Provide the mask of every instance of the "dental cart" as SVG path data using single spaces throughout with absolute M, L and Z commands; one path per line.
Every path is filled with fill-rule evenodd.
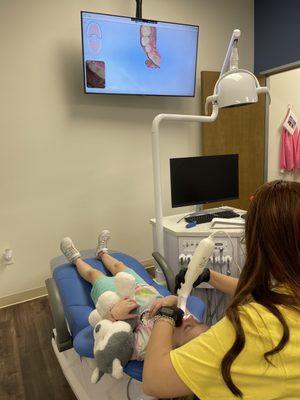
M 243 220 L 239 218 L 228 220 L 228 224 L 225 223 L 216 225 L 211 229 L 212 222 L 200 224 L 190 228 L 186 228 L 187 222 L 183 219 L 188 213 L 163 217 L 164 251 L 164 256 L 167 263 L 171 268 L 175 276 L 181 268 L 187 267 L 195 251 L 201 240 L 209 236 L 213 232 L 220 231 L 214 238 L 215 244 L 215 249 L 208 262 L 207 267 L 221 273 L 234 277 L 238 277 L 244 262 L 245 254 L 245 247 L 243 243 L 244 237 L 244 231 Z M 224 314 L 226 306 L 229 300 L 229 297 L 217 291 L 207 284 L 203 283 L 194 289 L 192 294 L 201 298 L 205 304 L 205 312 L 203 321 L 209 325 L 216 323 Z M 156 240 L 155 219 L 152 219 L 153 237 L 154 248 L 156 248 Z M 235 212 L 240 215 L 246 214 L 246 211 L 229 207 L 221 207 Z

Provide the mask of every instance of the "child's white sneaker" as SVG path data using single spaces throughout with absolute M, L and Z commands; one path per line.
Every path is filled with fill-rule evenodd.
M 103 230 L 98 237 L 98 244 L 96 250 L 96 256 L 98 257 L 99 252 L 106 253 L 108 252 L 108 242 L 111 237 L 111 232 L 108 230 Z
M 70 237 L 66 237 L 64 238 L 63 238 L 60 244 L 60 248 L 65 257 L 67 258 L 70 263 L 74 263 L 77 259 L 81 257 L 81 255 L 79 251 L 76 248 L 73 242 Z

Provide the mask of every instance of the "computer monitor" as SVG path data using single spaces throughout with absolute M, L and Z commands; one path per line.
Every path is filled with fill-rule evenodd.
M 211 202 L 235 199 L 239 197 L 239 179 L 238 164 L 239 158 L 238 154 L 228 154 L 224 155 L 191 157 L 185 158 L 176 158 L 170 159 L 171 195 L 172 207 L 177 207 L 202 204 Z

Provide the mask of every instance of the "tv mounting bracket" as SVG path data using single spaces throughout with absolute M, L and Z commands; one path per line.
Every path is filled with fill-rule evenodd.
M 136 19 L 142 19 L 142 0 L 136 0 Z

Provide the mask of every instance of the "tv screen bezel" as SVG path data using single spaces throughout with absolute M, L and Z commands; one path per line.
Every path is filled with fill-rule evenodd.
M 92 11 L 84 11 L 80 11 L 81 21 L 81 30 L 82 52 L 82 62 L 83 80 L 83 84 L 84 94 L 93 95 L 111 95 L 128 96 L 165 97 L 174 97 L 193 98 L 195 97 L 196 87 L 197 70 L 198 56 L 199 34 L 199 29 L 200 29 L 199 25 L 189 24 L 176 22 L 162 21 L 160 20 L 140 19 L 128 16 L 116 15 L 114 14 L 100 13 Z M 100 15 L 116 17 L 124 18 L 128 18 L 134 21 L 138 21 L 148 23 L 165 23 L 177 25 L 182 25 L 194 27 L 197 27 L 197 35 L 196 56 L 195 67 L 194 84 L 194 88 L 193 95 L 183 95 L 161 94 L 151 94 L 129 93 L 114 93 L 88 92 L 86 91 L 85 78 L 84 52 L 83 37 L 83 13 L 95 14 Z

